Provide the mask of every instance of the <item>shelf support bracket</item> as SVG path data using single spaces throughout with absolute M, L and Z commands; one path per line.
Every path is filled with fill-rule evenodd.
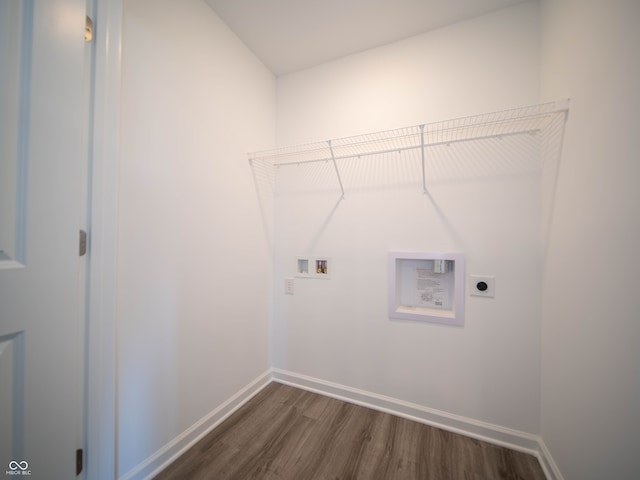
M 422 175 L 423 193 L 426 194 L 427 192 L 426 183 L 425 160 L 425 145 L 424 132 L 425 126 L 423 123 L 421 126 L 420 124 L 421 140 L 421 149 L 422 171 Z
M 329 147 L 330 152 L 332 161 L 334 166 L 338 181 L 341 191 L 342 192 L 341 199 L 344 199 L 345 195 L 345 193 L 342 182 L 340 174 L 335 157 L 333 149 L 331 142 L 331 140 L 328 140 L 327 143 Z

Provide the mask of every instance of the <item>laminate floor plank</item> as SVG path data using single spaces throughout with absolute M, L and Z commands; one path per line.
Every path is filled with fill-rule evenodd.
M 535 457 L 395 416 L 274 382 L 270 384 L 157 476 L 155 480 L 244 480 L 248 479 L 271 480 L 546 480 Z
M 319 420 L 326 417 L 323 416 L 324 412 L 332 402 L 336 401 L 329 397 L 315 394 L 311 392 L 305 392 L 306 396 L 301 398 L 301 406 L 302 414 L 307 417 L 315 420 Z
M 354 422 L 353 417 L 354 405 L 332 399 L 328 403 L 322 415 L 318 421 L 318 426 L 315 430 L 313 437 L 306 446 L 307 463 L 300 465 L 300 469 L 296 473 L 299 477 L 311 480 L 316 479 L 333 478 L 330 471 L 338 465 L 342 466 L 345 461 L 345 444 L 353 434 Z

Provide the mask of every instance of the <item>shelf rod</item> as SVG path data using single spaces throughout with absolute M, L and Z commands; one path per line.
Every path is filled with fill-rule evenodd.
M 274 163 L 274 166 L 278 166 L 297 165 L 309 163 L 316 163 L 325 162 L 332 160 L 335 166 L 336 160 L 350 159 L 364 156 L 406 151 L 421 148 L 421 145 L 415 145 L 407 147 L 399 147 L 352 154 L 335 156 L 329 140 L 328 141 L 332 156 L 309 160 Z M 482 140 L 497 138 L 504 138 L 514 136 L 527 134 L 534 135 L 540 132 L 542 129 L 532 129 L 528 130 L 508 133 L 495 134 L 475 137 L 441 141 L 432 143 L 425 143 L 424 148 L 453 144 L 471 141 Z M 256 157 L 252 160 L 263 159 L 263 157 Z M 338 172 L 336 165 L 336 172 Z
M 421 149 L 422 171 L 422 177 L 423 189 L 423 193 L 427 193 L 426 183 L 425 162 L 425 147 L 424 132 L 425 124 L 421 125 L 420 124 L 421 144 Z
M 342 194 L 341 198 L 344 199 L 345 195 L 345 193 L 336 160 L 331 142 L 331 140 L 328 140 L 327 143 L 328 144 L 331 156 L 336 173 Z

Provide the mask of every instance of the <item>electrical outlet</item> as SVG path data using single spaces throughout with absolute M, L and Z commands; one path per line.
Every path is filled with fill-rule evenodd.
M 495 295 L 495 276 L 469 275 L 469 294 L 473 296 L 480 296 L 493 298 Z
M 285 294 L 292 295 L 294 294 L 294 278 L 288 277 L 286 278 L 285 279 Z

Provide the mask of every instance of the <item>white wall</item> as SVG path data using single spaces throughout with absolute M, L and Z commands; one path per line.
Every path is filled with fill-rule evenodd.
M 278 145 L 320 140 L 442 120 L 539 102 L 539 34 L 536 1 L 521 5 L 444 28 L 422 35 L 278 78 L 278 124 L 277 135 Z
M 284 77 L 277 80 L 277 119 L 274 93 L 276 82 L 209 9 L 200 1 L 125 1 L 123 68 L 119 304 L 119 476 L 124 475 L 271 366 L 533 433 L 540 432 L 565 479 L 637 478 L 640 411 L 638 306 L 632 300 L 639 239 L 638 139 L 633 117 L 639 110 L 638 2 L 542 1 L 542 32 L 537 2 L 531 2 Z M 429 196 L 421 195 L 415 156 L 387 157 L 341 165 L 348 197 L 341 203 L 331 165 L 280 171 L 277 188 L 271 362 L 268 350 L 270 252 L 245 152 L 273 145 L 276 120 L 278 145 L 344 136 L 564 98 L 573 98 L 557 188 L 540 193 L 540 174 L 533 166 L 537 143 L 513 140 L 504 150 L 483 142 L 430 151 Z M 459 250 L 467 254 L 467 272 L 497 275 L 496 300 L 467 298 L 467 317 L 463 329 L 386 319 L 386 253 L 393 250 Z M 296 280 L 296 295 L 284 296 L 282 278 L 293 273 L 293 258 L 299 253 L 332 256 L 332 280 Z M 540 206 L 553 200 L 548 254 L 544 257 Z
M 118 294 L 118 450 L 119 476 L 123 476 L 268 369 L 268 328 L 270 305 L 271 254 L 264 231 L 252 175 L 245 152 L 274 145 L 275 133 L 275 78 L 226 27 L 204 2 L 197 0 L 127 0 L 124 9 Z
M 274 283 L 273 363 L 274 367 L 535 434 L 539 427 L 540 346 L 541 216 L 540 180 L 536 141 L 518 138 L 496 147 L 496 142 L 478 142 L 429 151 L 429 196 L 422 195 L 417 158 L 397 155 L 342 163 L 347 198 L 341 202 L 330 164 L 279 169 L 276 190 L 276 227 Z M 351 135 L 537 103 L 539 98 L 539 15 L 537 3 L 527 3 L 278 79 L 278 145 Z M 495 300 L 467 296 L 467 320 L 462 328 L 387 319 L 387 254 L 390 250 L 461 251 L 466 255 L 468 273 L 496 275 L 497 291 Z M 297 254 L 322 255 L 332 257 L 332 280 L 295 280 L 295 295 L 283 295 L 283 277 L 294 274 L 294 259 Z
M 640 366 L 640 309 L 637 298 L 640 234 L 640 175 L 638 117 L 640 110 L 640 56 L 637 49 L 640 44 L 640 3 L 634 0 L 603 1 L 543 1 L 542 29 L 543 39 L 542 88 L 543 98 L 571 97 L 571 110 L 558 180 L 544 277 L 542 354 L 542 437 L 566 480 L 640 478 Z

